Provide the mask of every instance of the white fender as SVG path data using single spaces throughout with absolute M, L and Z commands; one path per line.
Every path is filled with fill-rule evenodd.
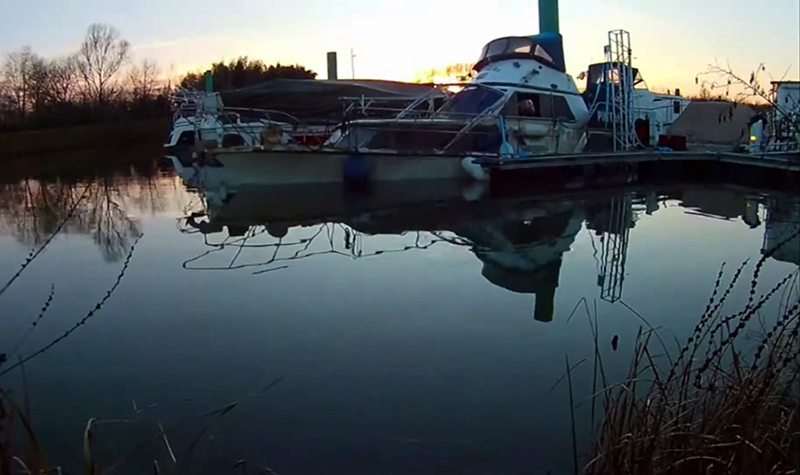
M 489 174 L 484 170 L 482 166 L 473 162 L 474 158 L 470 156 L 466 156 L 468 157 L 463 158 L 461 162 L 462 168 L 474 179 L 478 181 L 489 181 Z

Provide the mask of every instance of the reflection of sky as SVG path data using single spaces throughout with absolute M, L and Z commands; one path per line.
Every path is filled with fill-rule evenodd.
M 340 77 L 350 76 L 349 49 L 355 47 L 358 57 L 356 63 L 358 77 L 411 79 L 419 69 L 475 60 L 483 44 L 495 37 L 536 33 L 538 29 L 536 0 L 507 0 L 477 4 L 459 2 L 414 0 L 392 3 L 352 0 L 331 3 L 302 0 L 291 2 L 265 2 L 261 0 L 205 1 L 201 5 L 191 0 L 123 2 L 116 0 L 82 0 L 78 1 L 36 0 L 34 8 L 29 3 L 8 2 L 0 19 L 0 53 L 28 44 L 45 55 L 64 54 L 76 48 L 87 25 L 97 21 L 115 24 L 134 45 L 136 58 L 156 58 L 165 68 L 173 63 L 178 71 L 192 70 L 219 59 L 247 55 L 270 62 L 301 63 L 324 75 L 326 51 L 339 51 Z M 755 8 L 753 3 L 745 0 L 699 2 L 688 0 L 677 0 L 668 4 L 630 0 L 581 1 L 561 0 L 561 14 L 568 70 L 575 76 L 592 61 L 600 60 L 608 29 L 627 28 L 632 34 L 636 60 L 650 85 L 695 91 L 694 76 L 716 59 L 727 61 L 744 75 L 763 61 L 777 78 L 791 65 L 790 78 L 800 74 L 800 33 L 797 22 L 800 12 L 796 0 L 776 0 Z
M 83 428 L 88 417 L 130 417 L 131 397 L 141 406 L 192 397 L 197 401 L 155 411 L 145 420 L 164 423 L 230 402 L 280 375 L 287 379 L 267 395 L 238 408 L 212 432 L 221 447 L 234 457 L 263 461 L 278 473 L 377 473 L 391 466 L 415 474 L 434 465 L 441 473 L 467 466 L 482 474 L 490 470 L 521 473 L 525 467 L 570 468 L 570 439 L 564 387 L 544 395 L 563 372 L 565 353 L 574 362 L 591 355 L 591 337 L 583 312 L 566 324 L 568 314 L 581 298 L 597 302 L 606 369 L 613 374 L 625 371 L 639 321 L 620 305 L 599 302 L 592 237 L 584 227 L 563 259 L 552 324 L 533 321 L 533 296 L 512 293 L 488 283 L 481 275 L 481 263 L 468 248 L 446 245 L 355 260 L 331 254 L 294 262 L 286 269 L 255 276 L 249 271 L 187 271 L 180 264 L 208 249 L 201 236 L 178 233 L 172 213 L 141 217 L 144 238 L 136 250 L 128 275 L 103 311 L 71 337 L 26 366 L 35 417 L 51 458 L 79 462 Z M 673 200 L 651 216 L 641 215 L 631 233 L 623 300 L 665 331 L 684 335 L 704 307 L 721 262 L 727 262 L 729 273 L 745 258 L 758 259 L 763 228 L 750 229 L 739 220 L 723 221 L 688 214 Z M 26 353 L 43 345 L 85 314 L 110 285 L 120 265 L 105 265 L 90 240 L 73 235 L 59 238 L 3 299 L 0 348 L 6 348 L 26 329 L 54 282 L 57 294 L 51 312 L 23 348 Z M 12 273 L 26 252 L 9 238 L 0 238 L 0 276 Z M 796 267 L 770 260 L 764 266 L 761 284 L 765 289 Z M 413 236 L 368 236 L 368 249 L 389 249 L 413 242 Z M 577 401 L 584 401 L 590 388 L 591 369 L 586 364 L 575 374 Z M 271 251 L 247 250 L 243 260 L 267 260 Z M 607 341 L 619 334 L 620 352 L 611 353 Z M 213 259 L 227 263 L 236 252 L 232 247 Z M 127 428 L 105 429 L 108 437 L 123 437 Z M 310 233 L 307 229 L 291 231 L 286 239 Z M 177 433 L 172 443 L 187 442 Z

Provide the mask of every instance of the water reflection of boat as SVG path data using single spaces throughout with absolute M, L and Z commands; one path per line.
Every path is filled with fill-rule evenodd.
M 255 264 L 262 268 L 285 265 L 287 260 L 306 257 L 305 252 L 335 252 L 360 257 L 353 252 L 364 247 L 355 243 L 380 235 L 413 235 L 393 249 L 380 249 L 372 254 L 426 248 L 438 242 L 466 247 L 483 263 L 481 274 L 489 283 L 513 292 L 536 295 L 534 317 L 543 322 L 552 320 L 563 255 L 568 252 L 583 223 L 587 204 L 606 201 L 605 193 L 589 192 L 577 195 L 470 201 L 463 197 L 463 190 L 452 186 L 415 187 L 412 195 L 398 188 L 393 195 L 383 188 L 375 194 L 347 196 L 339 188 L 302 186 L 294 187 L 243 187 L 221 198 L 217 189 L 206 193 L 206 215 L 193 215 L 186 221 L 191 228 L 207 235 L 223 234 L 227 227 L 227 236 L 223 242 L 225 247 L 256 246 L 251 240 L 262 233 L 272 236 L 273 253 L 268 261 Z M 338 251 L 324 251 L 311 245 L 305 237 L 294 242 L 289 235 L 289 228 L 310 227 L 320 230 L 326 226 L 329 243 L 342 242 L 345 248 Z M 286 258 L 279 256 L 279 246 L 286 246 Z M 235 260 L 225 264 L 229 268 L 239 268 Z M 194 259 L 188 269 L 199 263 Z M 339 223 L 339 229 L 327 223 Z M 338 229 L 339 238 L 333 238 Z
M 547 323 L 553 319 L 555 291 L 558 286 L 562 257 L 569 250 L 581 228 L 583 217 L 582 210 L 573 202 L 566 202 L 563 210 L 530 219 L 507 219 L 500 217 L 492 220 L 456 228 L 455 233 L 473 243 L 473 252 L 483 263 L 482 275 L 491 283 L 516 293 L 535 294 L 534 319 Z
M 800 200 L 778 200 L 773 197 L 768 200 L 765 223 L 764 238 L 761 252 L 779 261 L 790 263 L 800 266 Z
M 562 261 L 585 222 L 596 250 L 597 282 L 601 299 L 612 303 L 621 300 L 625 280 L 629 240 L 640 214 L 657 212 L 665 199 L 681 200 L 688 213 L 731 220 L 738 217 L 752 229 L 766 220 L 764 252 L 776 260 L 799 263 L 798 240 L 793 241 L 774 251 L 769 250 L 798 228 L 798 200 L 784 194 L 771 201 L 756 191 L 725 187 L 712 189 L 694 186 L 676 186 L 663 190 L 646 187 L 630 187 L 601 190 L 565 191 L 558 194 L 474 198 L 479 194 L 446 179 L 441 182 L 424 181 L 411 186 L 385 186 L 362 192 L 347 191 L 340 186 L 241 186 L 231 189 L 217 188 L 203 189 L 206 209 L 187 220 L 188 226 L 206 236 L 227 235 L 215 248 L 214 252 L 230 249 L 256 248 L 266 260 L 241 265 L 235 261 L 244 253 L 238 252 L 223 268 L 259 267 L 261 272 L 286 265 L 293 260 L 331 252 L 356 258 L 428 248 L 438 243 L 464 246 L 482 262 L 481 274 L 488 282 L 512 292 L 535 295 L 534 317 L 542 322 L 553 319 L 555 294 L 559 283 Z M 210 268 L 193 259 L 189 268 Z M 398 240 L 373 238 L 378 235 L 399 236 Z M 259 236 L 269 243 L 255 244 Z M 269 255 L 262 254 L 265 247 L 272 249 Z M 378 246 L 365 246 L 372 239 Z

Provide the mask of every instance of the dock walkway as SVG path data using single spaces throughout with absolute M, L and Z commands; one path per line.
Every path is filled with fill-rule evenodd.
M 668 151 L 648 150 L 646 151 L 587 153 L 562 155 L 551 155 L 522 158 L 484 157 L 476 158 L 474 162 L 492 170 L 503 171 L 517 171 L 544 168 L 602 165 L 604 166 L 659 162 L 715 162 L 742 165 L 769 169 L 784 170 L 796 173 L 800 172 L 800 152 L 791 152 L 757 155 L 742 153 L 715 151 Z

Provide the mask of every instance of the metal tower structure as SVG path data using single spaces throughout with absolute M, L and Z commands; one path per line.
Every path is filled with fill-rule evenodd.
M 633 111 L 633 97 L 634 81 L 632 63 L 632 55 L 630 33 L 625 30 L 613 30 L 608 32 L 608 44 L 605 49 L 607 70 L 606 75 L 606 116 L 614 138 L 614 151 L 623 151 L 635 148 L 637 141 Z
M 628 193 L 611 200 L 609 210 L 607 226 L 603 231 L 601 238 L 601 265 L 598 277 L 598 284 L 601 288 L 601 299 L 608 302 L 614 303 L 622 297 L 622 291 L 625 273 L 625 268 L 630 232 L 633 216 L 632 199 Z

